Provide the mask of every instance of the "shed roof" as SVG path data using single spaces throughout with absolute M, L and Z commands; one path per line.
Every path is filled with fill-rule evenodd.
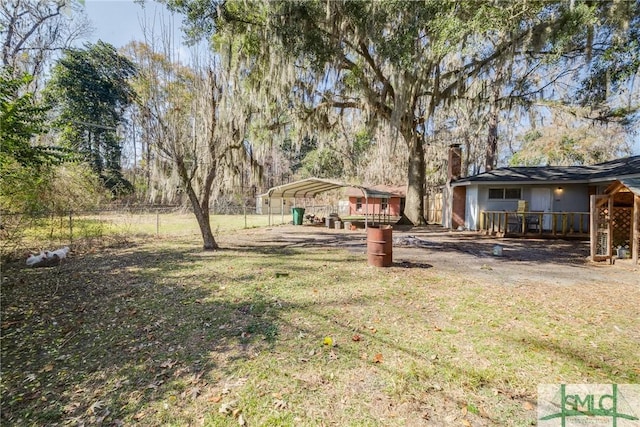
M 624 178 L 618 180 L 633 193 L 636 195 L 640 196 L 640 177 L 636 177 L 638 178 Z
M 632 156 L 594 165 L 582 166 L 556 166 L 534 167 L 510 167 L 500 168 L 452 182 L 451 186 L 467 185 L 473 183 L 484 183 L 491 184 L 500 183 L 513 184 L 528 183 L 532 184 L 539 183 L 554 183 L 563 182 L 584 183 L 604 181 L 626 178 L 640 178 L 640 156 Z
M 346 189 L 345 194 L 348 197 L 361 197 L 363 194 L 363 190 L 366 191 L 368 197 L 384 198 L 397 197 L 406 197 L 406 186 L 377 185 L 372 186 L 350 187 Z

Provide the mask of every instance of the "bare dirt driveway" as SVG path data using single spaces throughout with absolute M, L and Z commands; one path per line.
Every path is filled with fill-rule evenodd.
M 485 283 L 507 285 L 546 284 L 569 285 L 603 285 L 613 284 L 640 285 L 640 266 L 632 264 L 630 260 L 617 260 L 613 266 L 607 262 L 595 263 L 589 261 L 589 243 L 584 241 L 533 239 L 495 238 L 480 235 L 474 232 L 462 232 L 450 231 L 434 226 L 393 230 L 393 268 L 427 268 L 453 275 L 464 275 L 469 280 Z M 329 229 L 321 226 L 302 226 L 284 225 L 267 228 L 249 230 L 219 239 L 222 245 L 228 247 L 268 246 L 297 248 L 314 247 L 342 248 L 352 253 L 361 253 L 363 257 L 363 267 L 367 267 L 366 260 L 366 230 L 360 229 L 354 231 Z M 496 245 L 500 246 L 501 256 L 494 255 Z

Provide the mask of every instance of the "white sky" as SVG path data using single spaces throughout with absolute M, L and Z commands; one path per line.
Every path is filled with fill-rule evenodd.
M 151 0 L 146 0 L 143 6 L 130 0 L 85 0 L 84 9 L 95 31 L 84 41 L 94 43 L 100 40 L 111 44 L 117 48 L 123 47 L 131 41 L 145 41 L 145 28 L 149 42 L 160 39 L 163 27 L 169 28 L 172 33 L 173 46 L 177 56 L 174 60 L 184 62 L 188 62 L 190 55 L 190 49 L 182 44 L 182 34 L 180 28 L 182 19 L 181 15 L 175 15 L 166 10 L 166 7 Z

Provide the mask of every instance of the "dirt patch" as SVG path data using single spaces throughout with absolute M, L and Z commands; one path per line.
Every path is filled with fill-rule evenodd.
M 589 262 L 589 243 L 585 241 L 536 239 L 496 238 L 484 236 L 474 232 L 454 232 L 432 226 L 393 230 L 393 268 L 430 268 L 447 274 L 465 275 L 469 280 L 484 283 L 511 285 L 524 285 L 530 283 L 568 285 L 595 284 L 623 284 L 640 285 L 640 266 L 632 264 L 631 260 L 617 260 L 614 265 Z M 363 255 L 363 266 L 366 266 L 366 231 L 362 229 L 354 230 L 337 230 L 319 226 L 299 226 L 285 225 L 276 227 L 248 230 L 219 238 L 221 245 L 229 248 L 254 247 L 267 251 L 269 247 L 278 248 L 329 247 L 345 249 L 350 252 Z

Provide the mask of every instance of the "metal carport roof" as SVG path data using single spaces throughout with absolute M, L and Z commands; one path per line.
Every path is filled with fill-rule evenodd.
M 363 193 L 365 200 L 372 196 L 382 194 L 380 191 L 372 190 L 362 186 L 318 178 L 309 178 L 293 182 L 270 188 L 266 193 L 260 195 L 260 197 L 275 198 L 311 198 L 320 193 L 344 187 L 350 187 L 359 188 Z M 368 228 L 368 211 L 365 215 L 365 228 Z M 368 208 L 368 202 L 365 202 L 365 206 Z M 270 210 L 271 205 L 268 206 Z
M 302 180 L 293 182 L 270 188 L 268 191 L 260 196 L 271 198 L 302 198 L 313 197 L 318 194 L 324 192 L 344 187 L 355 187 L 353 185 L 335 181 L 317 178 L 308 178 Z

